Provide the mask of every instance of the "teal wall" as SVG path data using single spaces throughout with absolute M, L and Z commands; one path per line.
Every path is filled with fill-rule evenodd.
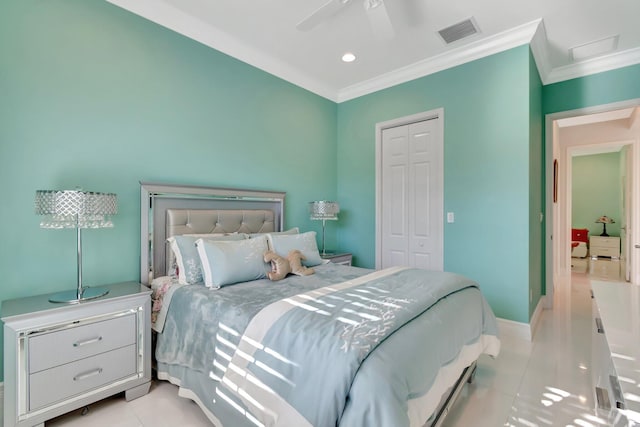
M 75 288 L 75 231 L 39 229 L 39 219 L 34 213 L 34 196 L 36 189 L 65 189 L 79 186 L 92 191 L 115 192 L 120 204 L 114 229 L 88 230 L 84 233 L 84 283 L 97 284 L 139 279 L 139 181 L 150 181 L 286 191 L 286 224 L 320 231 L 319 224 L 308 220 L 307 201 L 336 198 L 336 104 L 100 0 L 3 1 L 0 7 L 0 179 L 5 189 L 0 209 L 0 269 L 3 273 L 0 300 Z M 328 244 L 333 247 L 335 230 L 327 226 Z
M 537 306 L 539 301 L 545 290 L 545 259 L 544 236 L 544 222 L 540 220 L 540 214 L 544 211 L 545 191 L 544 156 L 542 126 L 543 122 L 542 111 L 542 83 L 532 54 L 530 51 L 529 70 L 529 290 L 530 294 L 528 315 L 530 319 Z
M 640 64 L 570 80 L 543 86 L 543 113 L 547 114 L 606 104 L 640 98 Z
M 345 214 L 338 223 L 340 249 L 352 251 L 358 264 L 367 267 L 375 267 L 375 123 L 444 107 L 444 198 L 445 212 L 455 212 L 456 223 L 445 224 L 444 245 L 446 270 L 464 274 L 478 281 L 497 316 L 525 323 L 529 321 L 529 267 L 530 167 L 532 146 L 540 147 L 539 131 L 530 133 L 531 109 L 537 109 L 533 117 L 539 116 L 539 101 L 529 101 L 531 61 L 528 46 L 523 46 L 346 102 L 338 105 L 338 199 Z M 534 188 L 540 185 L 537 176 Z
M 620 161 L 620 152 L 572 157 L 572 228 L 588 228 L 591 235 L 598 235 L 602 233 L 603 226 L 594 222 L 598 217 L 605 215 L 615 220 L 615 223 L 607 225 L 607 233 L 612 236 L 620 236 L 622 188 Z
M 375 261 L 375 123 L 443 107 L 445 112 L 445 211 L 456 212 L 456 223 L 445 225 L 445 268 L 477 279 L 498 317 L 526 323 L 544 290 L 544 257 L 538 213 L 543 210 L 542 121 L 545 114 L 640 97 L 640 65 L 542 87 L 527 45 L 519 47 L 338 105 L 100 0 L 49 0 L 45 2 L 11 1 L 0 5 L 0 178 L 8 191 L 0 208 L 0 228 L 5 242 L 0 248 L 0 268 L 5 273 L 0 300 L 72 288 L 75 284 L 75 241 L 73 231 L 40 230 L 33 208 L 34 190 L 76 187 L 118 193 L 120 208 L 113 230 L 90 230 L 85 233 L 85 283 L 96 284 L 137 279 L 139 272 L 139 180 L 287 191 L 287 225 L 319 230 L 307 217 L 306 202 L 316 199 L 335 198 L 342 204 L 341 220 L 327 227 L 327 246 L 354 252 L 356 265 L 373 268 Z

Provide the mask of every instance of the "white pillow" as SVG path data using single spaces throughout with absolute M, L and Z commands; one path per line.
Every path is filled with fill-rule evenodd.
M 282 234 L 284 235 L 297 234 L 299 233 L 299 229 L 298 227 L 294 227 L 290 229 L 289 230 L 277 232 L 259 233 L 252 233 L 247 236 L 250 238 L 254 238 L 259 236 L 263 236 L 269 234 L 273 234 L 277 235 Z
M 167 240 L 175 257 L 175 261 L 178 268 L 178 282 L 183 285 L 201 283 L 203 282 L 200 259 L 195 244 L 196 240 L 202 238 L 207 240 L 218 241 L 218 240 L 229 241 L 241 240 L 246 239 L 246 234 L 214 234 L 193 236 L 187 235 L 180 235 L 169 237 Z
M 305 233 L 288 235 L 284 234 L 267 234 L 269 249 L 275 252 L 279 255 L 286 258 L 291 250 L 299 249 L 306 259 L 302 261 L 303 265 L 309 267 L 321 264 L 323 262 L 318 250 L 315 231 Z
M 268 249 L 266 236 L 260 236 L 252 239 L 233 241 L 213 241 L 201 239 L 196 240 L 196 247 L 200 258 L 205 285 L 212 288 L 219 289 L 220 287 L 237 283 L 265 278 L 269 265 L 264 262 L 264 254 Z

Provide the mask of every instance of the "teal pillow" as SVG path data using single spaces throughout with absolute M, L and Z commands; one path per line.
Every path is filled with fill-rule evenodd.
M 286 258 L 290 251 L 297 249 L 303 254 L 306 259 L 302 261 L 303 265 L 309 267 L 321 264 L 323 262 L 318 251 L 315 231 L 305 233 L 288 235 L 284 234 L 267 234 L 268 242 L 270 250 L 274 251 L 279 255 Z
M 181 235 L 173 236 L 167 239 L 174 255 L 178 270 L 178 279 L 179 283 L 184 285 L 202 283 L 203 281 L 200 258 L 196 249 L 195 242 L 199 239 L 211 241 L 234 241 L 246 239 L 246 235 L 241 233 L 235 233 L 233 234 L 186 235 Z
M 217 289 L 227 285 L 265 278 L 269 265 L 264 262 L 264 255 L 268 249 L 266 236 L 261 236 L 240 241 L 213 241 L 200 239 L 195 242 L 202 266 L 204 281 L 206 286 Z

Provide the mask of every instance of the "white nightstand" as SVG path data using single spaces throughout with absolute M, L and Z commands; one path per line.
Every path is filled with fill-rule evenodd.
M 620 256 L 620 238 L 616 237 L 608 236 L 609 237 L 601 236 L 590 236 L 589 241 L 589 249 L 591 257 L 595 259 L 599 256 L 603 256 L 610 257 L 613 259 L 618 259 Z
M 324 255 L 321 255 L 322 259 L 328 260 L 333 263 L 338 264 L 350 266 L 352 265 L 352 253 L 338 253 L 330 254 L 328 253 Z
M 123 391 L 128 401 L 146 394 L 149 390 L 151 375 L 150 318 L 150 290 L 135 281 L 105 286 L 110 290 L 105 297 L 76 304 L 50 303 L 47 295 L 2 301 L 2 319 L 4 323 L 4 426 L 43 426 L 45 421 L 70 411 Z

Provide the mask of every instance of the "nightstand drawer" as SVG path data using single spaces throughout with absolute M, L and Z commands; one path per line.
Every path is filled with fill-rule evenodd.
M 617 257 L 621 254 L 617 248 L 603 247 L 599 247 L 593 251 L 597 254 L 597 256 Z
M 52 332 L 37 336 L 29 339 L 29 365 L 28 372 L 32 374 L 50 368 L 102 353 L 136 343 L 136 321 L 135 314 L 131 313 L 124 316 L 59 331 Z
M 33 411 L 51 404 L 105 385 L 122 378 L 132 375 L 136 373 L 136 345 L 130 345 L 125 347 L 67 364 L 33 374 L 29 376 L 29 410 Z
M 620 241 L 618 237 L 605 237 L 595 236 L 591 238 L 591 243 L 600 247 L 614 248 L 618 248 L 620 244 Z

